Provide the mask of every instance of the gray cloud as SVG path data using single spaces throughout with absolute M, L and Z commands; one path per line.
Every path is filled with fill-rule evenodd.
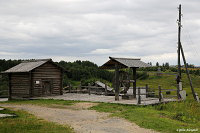
M 188 62 L 193 64 L 200 65 L 199 56 L 199 45 L 200 39 L 198 36 L 200 32 L 200 11 L 199 7 L 200 3 L 198 0 L 186 1 L 188 0 L 180 0 L 176 1 L 172 0 L 162 0 L 162 2 L 158 0 L 91 0 L 28 0 L 30 1 L 24 0 L 0 0 L 0 54 L 0 58 L 12 59 L 23 58 L 52 58 L 57 61 L 62 60 L 73 61 L 77 59 L 86 60 L 90 60 L 100 65 L 108 60 L 108 56 L 127 57 L 138 57 L 147 62 L 170 62 L 170 64 L 176 64 L 177 32 L 177 26 L 176 21 L 178 13 L 176 8 L 180 2 L 183 6 L 183 32 L 182 36 L 183 44 Z

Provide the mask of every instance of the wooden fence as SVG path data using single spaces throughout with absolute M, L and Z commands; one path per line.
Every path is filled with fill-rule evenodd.
M 69 85 L 68 90 L 64 90 L 64 93 L 88 93 L 89 95 L 93 94 L 102 95 L 110 95 L 110 93 L 107 89 L 107 85 L 106 84 L 104 89 L 104 87 L 93 86 L 92 87 L 89 83 L 88 86 L 81 86 L 83 85 L 76 86 L 72 86 L 74 87 L 70 86 Z
M 139 87 L 137 88 L 138 90 L 137 96 L 138 94 L 137 104 L 141 104 L 142 101 L 147 101 L 154 100 L 158 99 L 160 103 L 164 101 L 164 99 L 175 98 L 179 98 L 179 91 L 178 93 L 177 89 L 164 89 L 160 86 L 157 87 L 159 88 L 149 88 L 147 84 L 146 87 Z M 176 93 L 176 95 L 164 95 L 163 91 L 164 92 L 171 92 L 169 93 L 173 92 L 174 90 Z M 141 89 L 146 89 L 146 93 L 141 93 Z M 147 95 L 146 96 L 145 100 L 144 97 L 142 100 L 141 96 L 143 95 Z M 153 98 L 149 98 L 152 97 L 152 93 L 153 94 Z

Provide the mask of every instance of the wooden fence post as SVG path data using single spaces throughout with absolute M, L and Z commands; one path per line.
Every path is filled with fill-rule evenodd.
M 149 89 L 148 91 L 149 87 L 148 89 L 148 84 L 146 84 L 146 98 L 148 98 L 148 93 Z
M 88 83 L 88 94 L 91 95 L 91 85 L 92 84 Z
M 141 100 L 140 91 L 140 87 L 138 87 L 138 103 L 136 104 L 141 104 Z
M 161 87 L 159 84 L 159 102 L 163 101 L 162 100 L 162 96 Z
M 107 84 L 105 84 L 105 94 L 107 97 Z

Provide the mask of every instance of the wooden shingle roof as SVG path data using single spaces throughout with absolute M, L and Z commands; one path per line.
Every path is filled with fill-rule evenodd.
M 38 67 L 50 61 L 53 62 L 51 59 L 41 59 L 37 60 L 25 61 L 7 70 L 1 73 L 16 73 L 25 72 L 29 72 Z M 64 68 L 62 68 L 60 67 L 62 69 Z M 58 65 L 57 66 L 59 67 Z
M 136 68 L 147 67 L 151 67 L 149 64 L 145 63 L 139 59 L 137 58 L 138 59 L 130 58 L 122 58 L 108 57 L 111 59 L 100 67 L 100 68 L 105 69 L 114 69 L 115 67 L 116 62 L 120 67 L 121 68 Z

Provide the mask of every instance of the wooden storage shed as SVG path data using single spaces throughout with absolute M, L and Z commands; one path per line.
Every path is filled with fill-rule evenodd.
M 8 74 L 9 80 L 9 99 L 18 99 L 36 97 L 52 95 L 62 95 L 63 93 L 63 89 L 62 85 L 63 75 L 64 69 L 56 64 L 50 59 L 45 59 L 41 60 L 36 60 L 26 61 L 19 64 L 3 72 L 4 73 Z

